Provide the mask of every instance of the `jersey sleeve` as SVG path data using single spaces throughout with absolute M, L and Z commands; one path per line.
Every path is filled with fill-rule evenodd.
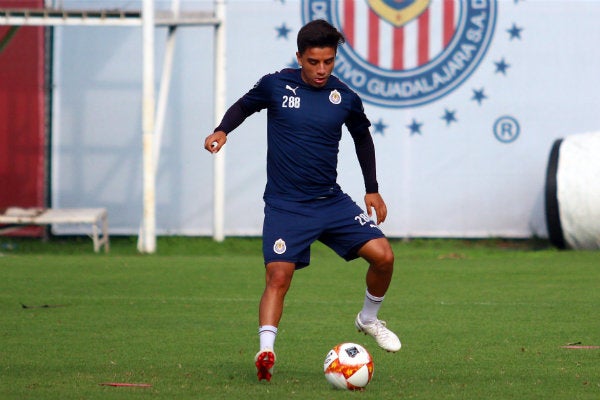
M 366 115 L 364 111 L 364 107 L 362 102 L 360 98 L 356 93 L 352 93 L 353 95 L 352 99 L 350 112 L 345 122 L 345 124 L 350 132 L 358 130 L 362 130 L 371 126 L 371 124 Z
M 268 80 L 268 75 L 260 79 L 250 91 L 249 91 L 231 106 L 229 108 L 224 115 L 222 120 L 218 126 L 213 131 L 222 131 L 228 134 L 244 122 L 246 118 L 268 106 L 268 102 L 269 90 L 267 90 Z
M 371 124 L 364 112 L 364 108 L 362 102 L 356 93 L 352 105 L 351 112 L 345 123 L 353 139 L 357 156 L 364 180 L 366 193 L 378 193 L 378 184 L 376 175 L 376 169 L 375 148 L 369 128 Z
M 354 141 L 355 149 L 364 180 L 366 193 L 378 193 L 378 184 L 376 175 L 376 164 L 374 144 L 368 127 L 364 127 L 351 133 Z
M 220 123 L 214 130 L 213 132 L 222 131 L 228 134 L 240 125 L 241 125 L 246 118 L 252 114 L 253 112 L 245 108 L 243 104 L 240 99 L 229 108 L 224 115 Z
M 253 112 L 258 112 L 269 106 L 271 93 L 272 80 L 273 74 L 269 74 L 262 77 L 240 100 L 245 108 Z

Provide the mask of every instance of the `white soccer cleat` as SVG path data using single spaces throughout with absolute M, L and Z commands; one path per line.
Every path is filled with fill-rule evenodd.
M 385 321 L 377 320 L 369 324 L 363 324 L 360 319 L 360 313 L 356 316 L 355 325 L 359 332 L 362 332 L 366 335 L 372 336 L 380 347 L 389 352 L 397 352 L 401 347 L 401 343 L 397 335 L 386 327 Z

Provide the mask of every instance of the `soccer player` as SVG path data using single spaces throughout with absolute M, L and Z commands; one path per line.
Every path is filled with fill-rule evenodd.
M 227 141 L 227 135 L 240 125 L 249 115 L 267 108 L 267 181 L 264 193 L 265 211 L 263 229 L 263 250 L 266 274 L 266 281 L 259 307 L 259 335 L 260 349 L 255 358 L 258 379 L 270 381 L 276 359 L 274 345 L 283 310 L 284 298 L 289 288 L 295 271 L 309 265 L 311 244 L 318 239 L 348 261 L 360 257 L 370 263 L 366 275 L 366 291 L 362 309 L 355 318 L 355 325 L 358 330 L 373 337 L 379 346 L 390 352 L 397 352 L 401 347 L 400 339 L 376 317 L 392 278 L 394 257 L 390 244 L 378 226 L 386 219 L 387 211 L 386 205 L 378 191 L 374 145 L 369 129 L 370 123 L 364 112 L 362 102 L 359 96 L 332 74 L 338 45 L 345 42 L 343 35 L 327 21 L 315 20 L 302 27 L 297 36 L 297 59 L 300 69 L 287 69 L 263 76 L 256 85 L 228 109 L 219 125 L 205 140 L 205 149 L 213 153 L 218 152 Z M 364 180 L 366 213 L 337 185 L 337 159 L 343 124 L 352 136 Z M 376 221 L 371 219 L 375 210 Z

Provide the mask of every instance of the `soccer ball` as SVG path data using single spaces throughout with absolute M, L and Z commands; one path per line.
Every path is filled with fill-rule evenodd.
M 361 390 L 367 386 L 371 379 L 373 374 L 374 366 L 371 356 L 365 348 L 358 344 L 352 343 L 343 343 L 336 346 L 328 352 L 324 362 L 324 371 L 325 377 L 330 384 L 339 389 L 356 390 Z

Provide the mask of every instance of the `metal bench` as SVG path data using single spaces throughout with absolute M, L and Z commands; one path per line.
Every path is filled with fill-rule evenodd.
M 0 224 L 5 224 L 9 227 L 0 228 L 0 232 L 6 232 L 17 229 L 13 225 L 40 225 L 63 224 L 91 224 L 92 228 L 92 232 L 90 236 L 93 240 L 94 251 L 98 253 L 103 245 L 105 252 L 109 252 L 108 216 L 105 208 L 78 208 L 56 209 L 11 207 L 6 209 L 4 213 L 0 214 Z

